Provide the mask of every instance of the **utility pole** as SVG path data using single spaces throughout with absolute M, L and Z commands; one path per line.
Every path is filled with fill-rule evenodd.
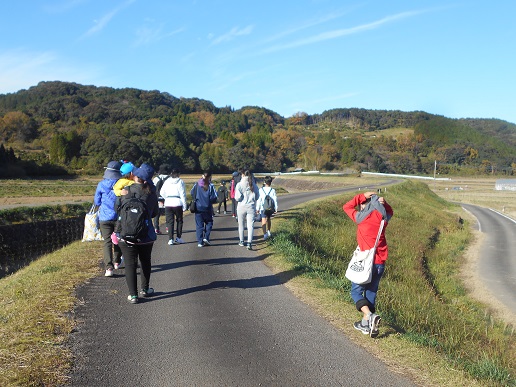
M 436 160 L 434 160 L 434 192 L 436 189 L 436 164 L 437 166 Z

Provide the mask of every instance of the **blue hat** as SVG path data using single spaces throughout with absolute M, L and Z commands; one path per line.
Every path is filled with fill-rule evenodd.
M 117 161 L 110 161 L 105 168 L 106 169 L 103 176 L 104 179 L 117 179 L 117 180 L 121 177 L 120 170 L 122 163 Z
M 124 176 L 129 173 L 132 172 L 135 167 L 131 162 L 125 162 L 120 168 L 120 174 Z
M 154 174 L 154 169 L 148 164 L 144 163 L 139 167 L 137 167 L 133 169 L 132 173 L 136 176 L 147 182 L 152 182 L 152 178 Z
M 232 176 L 235 177 L 236 177 L 240 174 L 236 171 L 234 172 L 233 172 Z

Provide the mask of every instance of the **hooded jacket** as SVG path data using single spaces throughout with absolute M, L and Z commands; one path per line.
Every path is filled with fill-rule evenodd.
M 160 192 L 161 196 L 165 199 L 164 203 L 165 207 L 182 207 L 184 212 L 186 211 L 187 205 L 185 186 L 184 181 L 178 177 L 170 177 L 164 182 Z
M 117 214 L 115 210 L 115 206 L 116 196 L 113 190 L 113 187 L 117 181 L 117 179 L 103 179 L 98 183 L 94 197 L 94 204 L 99 207 L 99 221 L 112 221 L 117 219 Z
M 366 202 L 365 194 L 359 194 L 342 206 L 344 211 L 357 225 L 357 234 L 356 236 L 358 245 L 362 251 L 370 249 L 374 246 L 378 233 L 382 219 L 386 220 L 383 228 L 376 251 L 374 264 L 384 264 L 388 257 L 388 251 L 387 242 L 385 236 L 385 230 L 389 220 L 393 215 L 393 211 L 390 205 L 386 201 L 383 207 L 378 201 L 378 195 L 373 195 L 370 202 L 363 211 L 359 211 L 355 208 Z M 377 206 L 381 206 L 385 209 L 385 216 L 382 214 L 383 210 Z
M 256 202 L 259 197 L 259 191 L 257 185 L 253 182 L 252 187 L 249 187 L 248 180 L 247 178 L 242 180 L 236 185 L 235 194 L 235 199 L 238 203 L 238 206 L 243 205 L 250 205 L 254 208 L 256 208 Z

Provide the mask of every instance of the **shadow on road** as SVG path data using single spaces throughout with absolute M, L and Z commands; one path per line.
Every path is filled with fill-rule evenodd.
M 272 275 L 270 275 L 259 277 L 255 277 L 247 279 L 242 279 L 219 281 L 215 281 L 208 284 L 178 290 L 170 292 L 158 292 L 153 296 L 144 300 L 147 301 L 163 299 L 182 296 L 193 293 L 203 291 L 207 291 L 220 289 L 235 288 L 243 289 L 260 288 L 281 285 L 300 274 L 299 271 L 291 270 Z M 197 264 L 200 262 L 194 262 Z

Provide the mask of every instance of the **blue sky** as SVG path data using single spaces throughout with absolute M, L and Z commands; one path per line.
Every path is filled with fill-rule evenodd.
M 11 93 L 34 86 L 41 81 L 69 81 L 89 85 L 163 91 L 177 97 L 199 98 L 211 101 L 218 107 L 231 106 L 236 109 L 248 105 L 266 107 L 287 118 L 298 112 L 313 114 L 336 108 L 356 108 L 413 111 L 419 110 L 454 118 L 497 118 L 516 123 L 516 0 L 422 0 L 418 1 L 382 0 L 365 1 L 329 0 L 72 0 L 2 1 L 0 14 L 0 93 Z

